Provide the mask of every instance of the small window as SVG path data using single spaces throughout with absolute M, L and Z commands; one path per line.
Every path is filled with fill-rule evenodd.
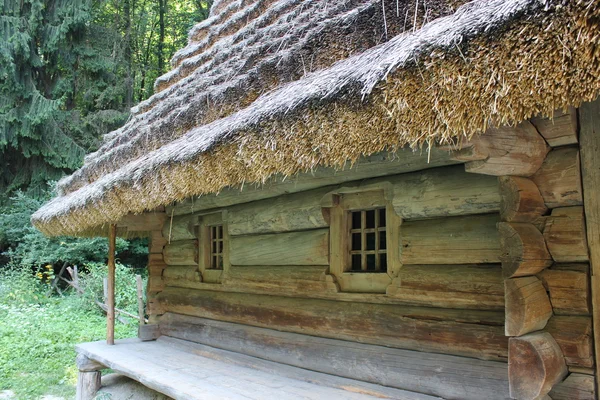
M 210 269 L 223 269 L 223 249 L 224 245 L 223 232 L 223 225 L 214 225 L 210 227 L 210 231 L 211 251 L 210 255 L 211 259 L 210 265 Z
M 383 207 L 370 210 L 359 210 L 349 212 L 350 224 L 350 250 L 349 265 L 346 267 L 346 271 L 357 272 L 387 272 L 387 254 L 386 231 L 386 209 Z

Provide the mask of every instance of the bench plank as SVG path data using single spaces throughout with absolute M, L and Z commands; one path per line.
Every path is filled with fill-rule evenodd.
M 409 400 L 434 400 L 432 396 L 427 396 L 302 370 L 210 347 L 170 338 L 160 338 L 152 342 L 142 342 L 137 339 L 128 339 L 116 341 L 116 345 L 110 347 L 103 342 L 95 342 L 78 345 L 76 349 L 79 353 L 143 384 L 152 389 L 179 400 L 263 399 L 274 398 L 297 400 L 316 400 L 325 398 L 335 400 L 347 399 L 352 400 L 390 399 Z
M 300 334 L 276 331 L 268 329 L 181 315 L 167 312 L 160 321 L 161 334 L 228 350 L 280 363 L 324 373 L 442 397 L 449 399 L 508 399 L 508 368 L 506 363 L 480 360 L 462 357 L 389 348 L 340 340 L 321 338 Z

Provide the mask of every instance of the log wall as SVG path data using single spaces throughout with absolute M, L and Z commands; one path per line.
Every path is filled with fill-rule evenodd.
M 189 316 L 366 344 L 507 363 L 519 352 L 525 356 L 517 363 L 527 369 L 528 354 L 549 362 L 543 365 L 544 381 L 537 388 L 517 380 L 523 370 L 508 370 L 514 397 L 546 394 L 552 389 L 551 398 L 562 398 L 570 390 L 576 390 L 583 398 L 593 390 L 595 365 L 593 354 L 589 270 L 576 133 L 560 131 L 543 120 L 534 120 L 532 125 L 522 126 L 513 144 L 521 154 L 527 154 L 532 163 L 521 169 L 510 155 L 481 157 L 478 145 L 464 159 L 436 156 L 442 166 L 409 173 L 424 166 L 412 163 L 407 171 L 394 164 L 387 170 L 381 159 L 353 179 L 347 171 L 341 179 L 318 175 L 291 188 L 288 183 L 278 183 L 263 194 L 255 190 L 245 194 L 225 192 L 221 202 L 212 198 L 167 208 L 167 219 L 161 231 L 152 232 L 148 312 L 155 321 L 161 314 Z M 383 293 L 342 293 L 329 269 L 330 251 L 329 207 L 336 201 L 332 193 L 342 193 L 382 189 L 401 222 L 397 244 L 401 266 Z M 204 282 L 199 265 L 195 227 L 203 214 L 214 212 L 220 203 L 226 211 L 225 225 L 230 238 L 230 264 L 219 283 Z M 539 355 L 539 344 L 550 340 L 555 346 Z M 563 127 L 572 126 L 572 113 L 559 120 Z M 510 159 L 510 174 L 502 172 L 503 160 Z M 536 129 L 547 141 L 530 140 Z M 454 165 L 458 160 L 467 163 L 467 173 L 464 165 Z

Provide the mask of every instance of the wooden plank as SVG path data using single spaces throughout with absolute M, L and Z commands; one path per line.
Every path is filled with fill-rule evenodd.
M 536 174 L 531 177 L 538 187 L 547 207 L 551 209 L 559 207 L 573 206 L 582 204 L 581 174 L 579 158 L 579 149 L 576 147 L 566 147 L 562 148 L 553 149 L 547 156 L 544 162 Z
M 595 393 L 595 381 L 594 376 L 587 375 L 576 373 L 571 373 L 564 381 L 556 385 L 549 394 L 552 400 L 596 400 Z
M 543 329 L 552 315 L 552 307 L 542 282 L 534 276 L 528 276 L 528 277 L 505 279 L 506 313 L 505 336 L 520 336 L 532 332 Z
M 500 241 L 496 225 L 499 219 L 498 214 L 488 214 L 484 215 L 457 217 L 404 222 L 401 227 L 402 247 L 401 259 L 403 264 L 461 264 L 484 263 L 498 263 L 500 259 Z
M 596 383 L 600 383 L 600 369 L 598 365 L 600 361 L 600 195 L 600 101 L 596 99 L 593 103 L 583 103 L 579 110 L 580 127 L 581 168 L 584 193 L 584 203 L 587 239 L 589 251 L 591 279 L 591 294 L 594 340 L 596 372 Z
M 500 238 L 501 256 L 504 276 L 508 278 L 513 277 L 526 276 L 538 273 L 552 264 L 552 260 L 545 243 L 543 235 L 534 225 L 527 223 L 500 222 L 498 225 L 498 230 Z
M 554 316 L 549 321 L 545 329 L 553 336 L 561 348 L 568 366 L 589 367 L 594 366 L 592 336 L 592 321 L 590 317 L 562 316 Z
M 455 153 L 444 149 L 432 148 L 430 152 L 416 152 L 407 148 L 393 153 L 384 152 L 360 159 L 352 165 L 348 163 L 342 168 L 319 167 L 312 171 L 298 174 L 292 177 L 277 177 L 258 187 L 247 185 L 241 188 L 226 188 L 218 194 L 201 196 L 193 199 L 188 199 L 175 205 L 166 208 L 166 215 L 182 215 L 215 208 L 220 208 L 253 201 L 276 197 L 290 193 L 295 193 L 357 180 L 405 173 L 443 166 L 458 164 L 462 162 L 455 159 Z M 461 154 L 473 154 L 470 148 L 461 149 Z M 476 159 L 484 159 L 486 154 L 472 156 Z
M 467 172 L 499 176 L 531 176 L 539 169 L 549 150 L 545 140 L 529 121 L 525 121 L 514 127 L 506 126 L 497 128 L 493 127 L 488 129 L 485 133 L 473 140 L 474 148 L 474 153 L 489 155 L 485 159 L 478 161 L 471 161 L 464 164 Z
M 521 177 L 507 176 L 499 177 L 499 184 L 501 197 L 500 208 L 500 216 L 502 221 L 509 222 L 523 222 L 536 223 L 547 210 L 545 206 L 544 201 L 535 183 L 529 179 Z
M 504 284 L 501 266 L 497 264 L 485 265 L 405 265 L 399 270 L 399 274 L 387 291 L 388 296 L 404 300 L 405 304 L 410 304 L 437 307 L 500 310 L 504 309 Z
M 325 266 L 232 266 L 229 271 L 224 280 L 223 285 L 240 292 L 251 291 L 258 293 L 287 294 L 292 295 L 297 294 L 309 296 L 315 292 L 321 292 L 326 290 L 326 285 L 324 279 L 324 275 L 327 269 Z
M 111 224 L 109 228 L 108 241 L 108 264 L 107 302 L 106 307 L 107 305 L 107 344 L 112 345 L 114 344 L 114 331 L 115 309 L 115 273 L 116 269 L 115 260 L 116 236 L 117 228 L 115 224 Z
M 509 381 L 510 397 L 514 399 L 533 400 L 542 398 L 558 383 L 562 381 L 567 374 L 567 369 L 560 348 L 551 335 L 546 332 L 535 332 L 524 336 L 511 338 L 509 342 Z
M 329 229 L 314 230 L 297 232 L 234 237 L 230 238 L 230 259 L 231 265 L 262 265 L 266 266 L 273 265 L 329 265 Z
M 585 262 L 589 260 L 583 207 L 579 206 L 553 209 L 551 216 L 547 218 L 546 224 L 544 230 L 544 237 L 549 251 L 553 259 L 557 262 Z
M 484 359 L 503 360 L 507 354 L 507 339 L 504 335 L 504 313 L 495 311 L 441 309 L 381 304 L 353 303 L 313 299 L 299 299 L 277 296 L 214 292 L 166 287 L 158 296 L 164 310 L 189 315 L 311 335 L 423 351 L 429 351 Z
M 407 400 L 435 400 L 430 396 L 310 371 L 261 359 L 171 338 L 161 338 L 152 342 L 143 342 L 133 339 L 118 341 L 118 345 L 111 348 L 98 342 L 82 344 L 77 346 L 78 351 L 103 362 L 114 371 L 138 381 L 142 382 L 145 386 L 179 400 L 219 400 L 223 399 L 240 400 L 260 400 L 268 398 L 277 398 L 295 400 L 369 400 L 384 399 Z
M 508 396 L 507 364 L 501 362 L 485 361 L 445 355 L 418 352 L 309 336 L 199 318 L 167 313 L 159 320 L 162 334 L 293 366 L 315 371 L 408 390 L 450 398 L 467 399 L 494 398 L 503 399 Z
M 555 110 L 553 114 L 550 118 L 538 116 L 531 119 L 531 122 L 545 139 L 551 147 L 556 147 L 574 144 L 578 142 L 577 134 L 578 130 L 577 111 L 574 107 L 569 107 L 566 111 L 560 110 Z
M 175 266 L 178 265 L 198 265 L 198 240 L 183 240 L 172 242 L 164 247 L 163 257 L 166 264 Z
M 584 271 L 567 269 L 571 265 L 567 264 L 558 269 L 554 267 L 545 270 L 538 275 L 546 288 L 548 290 L 554 313 L 558 315 L 591 315 L 589 273 L 586 267 Z

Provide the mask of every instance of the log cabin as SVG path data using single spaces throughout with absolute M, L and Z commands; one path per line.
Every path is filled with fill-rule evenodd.
M 114 237 L 149 236 L 147 324 L 140 327 L 139 338 L 113 341 L 114 305 L 109 302 L 107 341 L 78 345 L 78 399 L 91 399 L 99 386 L 100 369 L 108 367 L 174 399 L 554 399 L 597 399 L 600 349 L 600 100 L 600 0 L 367 0 L 215 0 L 208 18 L 190 30 L 188 45 L 173 56 L 172 70 L 156 80 L 154 95 L 135 107 L 126 125 L 105 137 L 99 150 L 87 156 L 82 168 L 59 182 L 57 196 L 34 214 L 31 222 L 46 235 L 107 236 L 109 241 L 109 293 L 114 292 Z

